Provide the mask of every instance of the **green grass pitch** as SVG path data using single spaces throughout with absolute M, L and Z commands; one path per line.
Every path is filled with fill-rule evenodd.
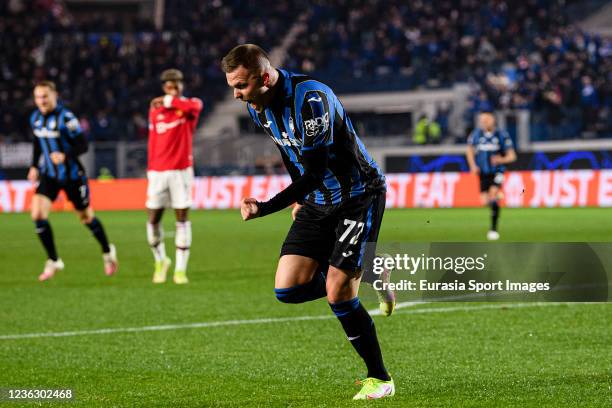
M 294 306 L 277 302 L 272 291 L 277 254 L 290 222 L 288 211 L 260 220 L 242 222 L 237 211 L 196 211 L 192 213 L 193 241 L 188 285 L 179 287 L 170 282 L 155 287 L 151 282 L 152 258 L 146 242 L 144 212 L 102 212 L 98 213 L 118 251 L 121 265 L 117 277 L 104 277 L 98 245 L 72 213 L 55 213 L 50 217 L 58 248 L 67 268 L 48 283 L 36 282 L 45 258 L 27 214 L 0 214 L 0 337 L 11 334 L 48 333 L 195 323 L 205 323 L 203 327 L 177 328 L 171 330 L 95 333 L 72 336 L 0 339 L 0 388 L 73 388 L 76 400 L 55 405 L 86 407 L 108 406 L 125 407 L 349 407 L 370 405 L 396 407 L 612 407 L 612 304 L 586 304 L 504 307 L 498 304 L 466 303 L 425 304 L 399 310 L 392 318 L 374 317 L 387 365 L 396 382 L 397 396 L 384 401 L 355 403 L 350 400 L 358 388 L 352 382 L 365 371 L 324 300 Z M 611 241 L 610 210 L 604 209 L 503 209 L 500 227 L 503 241 Z M 387 210 L 381 233 L 382 241 L 483 241 L 488 225 L 487 209 Z M 165 231 L 173 231 L 173 214 L 165 214 Z M 174 257 L 173 238 L 165 239 L 169 254 Z M 0 402 L 9 406 L 20 406 L 19 402 Z M 292 318 L 301 316 L 314 316 L 312 320 Z

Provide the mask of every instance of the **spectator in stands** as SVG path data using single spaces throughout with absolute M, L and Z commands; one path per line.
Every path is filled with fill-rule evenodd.
M 431 120 L 423 113 L 419 118 L 414 130 L 413 137 L 413 143 L 417 145 L 430 144 L 436 144 L 440 143 L 440 138 L 441 132 L 439 124 L 435 120 Z

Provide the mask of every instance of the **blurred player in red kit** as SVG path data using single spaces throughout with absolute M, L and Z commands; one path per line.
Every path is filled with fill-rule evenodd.
M 188 280 L 186 273 L 192 236 L 188 212 L 192 204 L 193 163 L 192 146 L 193 135 L 202 107 L 202 101 L 197 98 L 187 98 L 182 96 L 184 87 L 182 72 L 176 69 L 168 69 L 161 74 L 162 89 L 165 95 L 151 100 L 149 114 L 148 167 L 147 175 L 148 181 L 146 206 L 148 210 L 147 237 L 155 259 L 154 283 L 164 283 L 172 260 L 166 254 L 162 228 L 160 224 L 164 208 L 169 207 L 174 209 L 176 217 L 176 231 L 175 235 L 176 255 L 173 281 L 178 284 L 187 284 Z

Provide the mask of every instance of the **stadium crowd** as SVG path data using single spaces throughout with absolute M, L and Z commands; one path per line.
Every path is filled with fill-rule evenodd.
M 29 2 L 12 0 L 0 3 L 0 141 L 27 140 L 27 114 L 32 107 L 31 88 L 34 81 L 45 78 L 56 81 L 63 99 L 75 107 L 90 138 L 97 140 L 139 140 L 147 137 L 147 102 L 160 92 L 158 76 L 163 69 L 176 65 L 187 75 L 186 93 L 203 98 L 205 114 L 227 92 L 223 73 L 219 68 L 220 57 L 236 43 L 254 42 L 268 49 L 279 43 L 295 18 L 308 10 L 308 27 L 290 50 L 284 65 L 289 69 L 305 72 L 329 83 L 339 92 L 447 87 L 458 81 L 472 83 L 471 110 L 466 113 L 466 121 L 480 109 L 524 108 L 532 110 L 534 133 L 543 138 L 573 137 L 582 132 L 610 133 L 612 45 L 611 41 L 584 33 L 568 23 L 566 2 L 555 0 L 441 0 L 436 2 L 389 0 L 246 1 L 232 0 L 195 1 L 179 0 L 166 3 L 163 29 L 157 31 L 152 23 L 135 18 L 112 18 L 90 14 L 70 14 L 61 0 L 40 0 Z
M 447 87 L 456 82 L 471 82 L 473 90 L 472 107 L 466 119 L 471 122 L 474 113 L 482 109 L 531 109 L 535 134 L 547 138 L 573 137 L 583 131 L 612 131 L 610 110 L 611 104 L 612 42 L 583 32 L 568 23 L 568 2 L 551 0 L 466 0 L 414 1 L 388 0 L 382 1 L 354 0 L 350 1 L 317 1 L 305 40 L 292 51 L 288 66 L 333 83 L 335 88 L 346 92 L 409 89 L 424 87 Z
M 186 91 L 188 95 L 196 95 L 203 100 L 205 113 L 226 91 L 225 77 L 218 65 L 223 54 L 236 44 L 247 40 L 272 49 L 289 27 L 287 19 L 302 2 L 279 1 L 247 2 L 232 0 L 197 2 L 182 0 L 167 2 L 163 30 L 155 30 L 151 24 L 136 18 L 114 18 L 83 14 L 77 16 L 68 14 L 62 2 L 50 0 L 32 2 L 0 2 L 0 102 L 2 111 L 0 117 L 0 141 L 28 140 L 27 117 L 33 106 L 31 95 L 33 83 L 43 78 L 55 81 L 61 93 L 61 98 L 75 108 L 87 133 L 95 140 L 144 139 L 148 132 L 146 115 L 149 100 L 161 93 L 159 75 L 164 68 L 179 67 L 186 75 Z M 265 10 L 265 23 L 260 6 Z

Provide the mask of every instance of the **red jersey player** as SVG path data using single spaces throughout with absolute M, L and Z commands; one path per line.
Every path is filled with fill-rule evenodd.
M 154 283 L 164 283 L 171 260 L 166 254 L 160 222 L 164 209 L 169 206 L 175 210 L 176 220 L 176 231 L 175 236 L 176 254 L 174 282 L 178 284 L 188 283 L 186 272 L 191 242 L 191 225 L 188 219 L 188 211 L 192 204 L 193 163 L 192 146 L 193 132 L 197 124 L 199 115 L 202 109 L 202 101 L 197 98 L 183 98 L 183 75 L 178 69 L 167 69 L 161 75 L 162 88 L 165 95 L 152 99 L 149 114 L 148 167 L 147 175 L 148 181 L 146 206 L 148 210 L 147 237 L 155 258 Z

